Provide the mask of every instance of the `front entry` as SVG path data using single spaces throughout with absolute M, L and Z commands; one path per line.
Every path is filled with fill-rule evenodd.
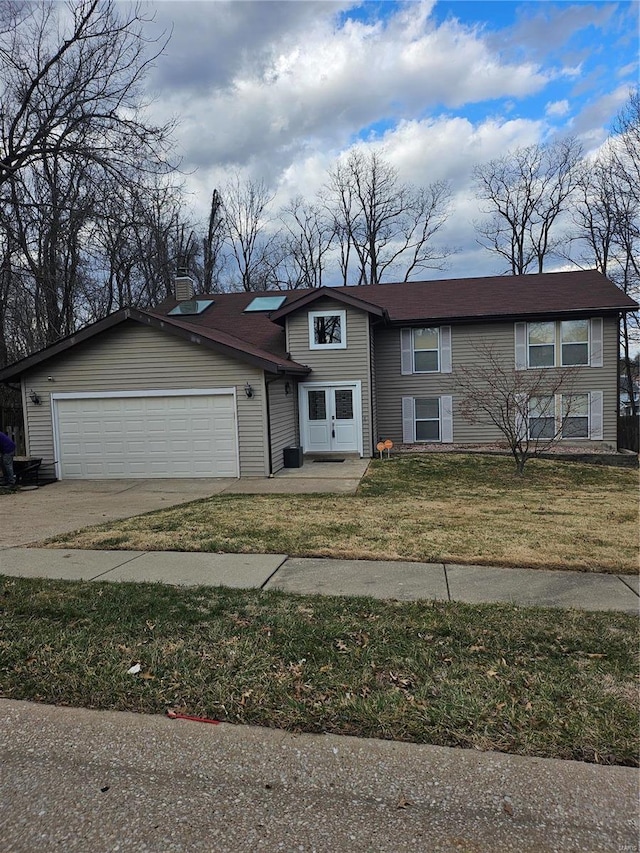
M 327 385 L 319 383 L 310 383 L 300 386 L 301 395 L 300 406 L 302 440 L 304 452 L 309 453 L 336 452 L 350 453 L 361 452 L 360 440 L 361 424 L 360 383 L 348 383 L 337 385 Z

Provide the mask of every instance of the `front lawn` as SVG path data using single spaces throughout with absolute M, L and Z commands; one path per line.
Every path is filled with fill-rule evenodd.
M 638 620 L 632 615 L 435 602 L 385 602 L 373 599 L 312 596 L 219 588 L 180 588 L 149 584 L 54 581 L 0 577 L 0 696 L 57 704 L 161 714 L 168 709 L 232 722 L 276 727 L 292 731 L 327 732 L 612 764 L 636 765 L 638 761 Z M 138 674 L 127 673 L 134 663 L 141 665 Z
M 318 556 L 359 559 L 387 559 L 627 573 L 638 572 L 637 494 L 638 478 L 636 470 L 547 460 L 531 460 L 522 479 L 515 475 L 513 461 L 505 457 L 472 455 L 426 454 L 373 461 L 356 495 L 224 495 L 55 538 L 50 544 L 61 547 L 154 550 L 212 551 L 243 553 L 283 553 L 293 556 Z

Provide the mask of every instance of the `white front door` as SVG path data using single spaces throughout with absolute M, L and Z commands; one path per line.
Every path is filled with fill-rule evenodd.
M 304 451 L 308 453 L 335 452 L 359 452 L 360 411 L 359 384 L 321 385 L 309 385 L 301 386 L 301 431 Z

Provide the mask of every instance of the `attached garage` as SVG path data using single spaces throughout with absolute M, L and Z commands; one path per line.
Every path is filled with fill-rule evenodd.
M 91 392 L 51 394 L 57 478 L 67 479 L 239 477 L 238 439 L 235 388 L 169 391 Z

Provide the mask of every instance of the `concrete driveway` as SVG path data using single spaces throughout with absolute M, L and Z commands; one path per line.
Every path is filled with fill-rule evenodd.
M 268 494 L 355 493 L 369 463 L 368 459 L 353 458 L 338 462 L 315 464 L 312 459 L 299 469 L 284 469 L 271 478 L 124 479 L 120 480 L 62 480 L 38 489 L 26 489 L 0 499 L 0 549 L 30 544 L 53 536 L 109 521 L 133 516 L 186 503 L 226 492 L 232 494 Z
M 37 542 L 52 536 L 108 521 L 125 518 L 156 510 L 162 509 L 218 494 L 234 483 L 235 479 L 196 478 L 192 479 L 141 479 L 89 481 L 62 480 L 38 489 L 29 489 L 1 498 L 0 549 Z

